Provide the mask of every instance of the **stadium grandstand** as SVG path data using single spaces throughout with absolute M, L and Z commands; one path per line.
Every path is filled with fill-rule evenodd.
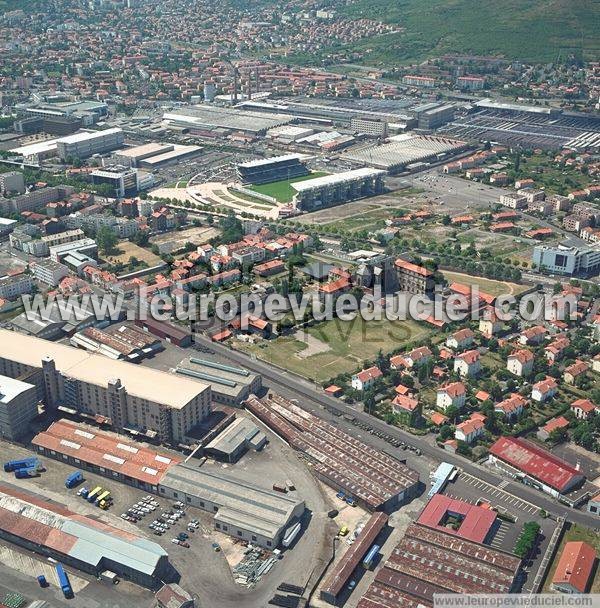
M 300 154 L 289 154 L 265 159 L 261 159 L 242 163 L 237 166 L 237 172 L 241 181 L 246 184 L 262 184 L 309 175 L 309 170 L 303 162 L 307 157 Z

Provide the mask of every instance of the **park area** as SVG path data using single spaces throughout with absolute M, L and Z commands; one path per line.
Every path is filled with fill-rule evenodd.
M 311 174 L 287 180 L 282 180 L 263 184 L 247 186 L 247 189 L 252 190 L 260 194 L 271 196 L 283 204 L 291 202 L 296 193 L 291 184 L 321 177 L 328 174 L 325 172 L 312 172 Z
M 366 321 L 360 318 L 350 321 L 335 320 L 322 322 L 308 328 L 299 330 L 295 334 L 253 344 L 235 343 L 235 347 L 252 354 L 265 361 L 319 382 L 323 382 L 343 373 L 354 372 L 363 366 L 364 361 L 373 360 L 380 350 L 386 353 L 426 339 L 431 333 L 431 329 L 425 324 L 410 320 L 402 321 Z

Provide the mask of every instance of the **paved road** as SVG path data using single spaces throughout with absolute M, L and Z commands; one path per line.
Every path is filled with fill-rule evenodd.
M 297 400 L 299 406 L 327 420 L 335 420 L 338 425 L 346 424 L 343 418 L 335 416 L 323 408 L 330 406 L 353 416 L 359 421 L 367 423 L 373 428 L 389 434 L 421 450 L 423 454 L 437 461 L 443 460 L 453 464 L 469 474 L 497 487 L 506 479 L 500 475 L 451 452 L 443 452 L 424 438 L 413 435 L 399 428 L 393 427 L 374 417 L 357 410 L 336 399 L 329 397 L 309 381 L 288 372 L 280 370 L 269 364 L 219 344 L 214 343 L 209 339 L 197 334 L 196 341 L 211 348 L 220 356 L 262 375 L 266 387 L 271 388 L 284 397 Z M 586 512 L 570 509 L 538 491 L 518 483 L 510 483 L 510 492 L 521 499 L 534 504 L 556 516 L 562 516 L 574 522 L 594 528 L 598 527 L 598 519 Z M 367 433 L 362 436 L 363 441 L 377 449 L 381 449 L 380 440 Z M 395 449 L 390 445 L 389 450 Z

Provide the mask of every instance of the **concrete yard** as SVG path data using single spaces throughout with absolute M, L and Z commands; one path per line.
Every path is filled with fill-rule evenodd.
M 264 427 L 270 442 L 261 453 L 249 452 L 233 465 L 208 460 L 203 466 L 214 471 L 224 471 L 266 488 L 276 481 L 293 480 L 297 489 L 291 494 L 305 500 L 307 508 L 304 516 L 302 534 L 285 556 L 255 588 L 251 589 L 236 584 L 233 580 L 230 567 L 239 562 L 242 546 L 233 539 L 214 530 L 213 514 L 193 508 L 187 508 L 186 516 L 162 536 L 155 536 L 147 526 L 165 510 L 172 507 L 171 502 L 156 496 L 160 508 L 135 524 L 124 521 L 119 516 L 147 493 L 83 470 L 86 487 L 99 485 L 111 491 L 115 501 L 109 512 L 102 511 L 76 495 L 77 489 L 66 490 L 64 480 L 74 467 L 45 457 L 43 463 L 47 469 L 40 477 L 16 481 L 13 474 L 0 471 L 0 481 L 16 485 L 64 505 L 72 511 L 90 516 L 158 543 L 169 553 L 169 560 L 181 576 L 180 585 L 189 592 L 198 595 L 201 606 L 216 606 L 220 608 L 259 607 L 266 605 L 280 583 L 286 582 L 304 586 L 314 571 L 320 571 L 326 560 L 327 550 L 339 527 L 326 516 L 332 505 L 321 484 L 316 481 L 294 451 Z M 0 581 L 10 581 L 32 599 L 48 597 L 51 592 L 57 599 L 56 605 L 62 605 L 59 590 L 52 585 L 52 569 L 43 557 L 1 541 L 0 546 Z M 105 606 L 109 596 L 111 606 L 149 608 L 152 604 L 152 592 L 122 581 L 116 588 L 87 575 L 68 569 L 74 584 L 76 597 L 69 605 L 91 608 Z M 202 526 L 194 533 L 189 533 L 190 549 L 175 545 L 170 540 L 180 532 L 187 531 L 187 522 L 192 518 L 198 519 Z M 1 442 L 0 456 L 3 461 L 33 454 L 26 447 Z M 52 587 L 45 590 L 39 587 L 34 577 L 41 573 L 47 574 Z M 211 545 L 218 542 L 224 550 L 216 553 Z

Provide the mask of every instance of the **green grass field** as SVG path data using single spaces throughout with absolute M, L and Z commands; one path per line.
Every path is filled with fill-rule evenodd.
M 290 184 L 327 175 L 327 172 L 314 172 L 308 175 L 290 179 L 267 183 L 268 184 L 252 185 L 247 188 L 264 195 L 270 196 L 276 199 L 281 203 L 288 203 L 292 201 L 296 192 Z
M 357 0 L 338 9 L 352 19 L 369 18 L 398 25 L 402 32 L 367 38 L 344 48 L 365 52 L 365 64 L 393 66 L 399 62 L 407 62 L 439 56 L 447 53 L 497 55 L 529 61 L 555 61 L 573 54 L 584 59 L 597 59 L 600 55 L 600 38 L 597 34 L 600 17 L 600 3 L 590 0 L 505 0 L 501 2 L 481 2 L 473 0 Z M 310 54 L 291 56 L 291 61 L 310 62 Z M 330 52 L 331 48 L 322 50 L 322 57 Z
M 408 343 L 422 340 L 428 337 L 432 331 L 427 325 L 410 320 L 404 321 L 392 321 L 384 320 L 367 322 L 360 318 L 350 322 L 336 320 L 324 322 L 307 329 L 308 335 L 329 347 L 327 351 L 301 358 L 297 354 L 307 348 L 306 342 L 298 340 L 291 336 L 282 337 L 275 340 L 252 345 L 240 343 L 235 346 L 264 360 L 319 382 L 332 378 L 341 373 L 352 372 L 362 366 L 363 361 L 374 359 L 380 349 L 387 353 Z

